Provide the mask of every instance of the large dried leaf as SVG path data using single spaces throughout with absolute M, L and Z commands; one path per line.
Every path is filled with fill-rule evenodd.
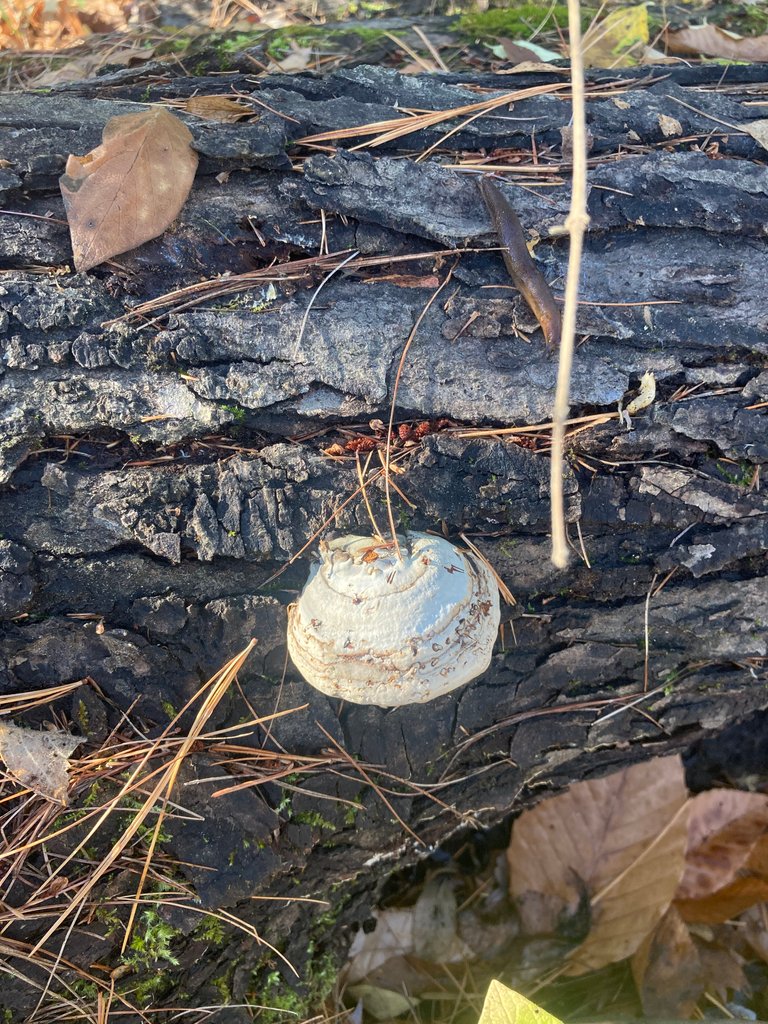
M 675 905 L 685 920 L 691 922 L 714 924 L 726 921 L 737 916 L 753 905 L 768 900 L 768 836 L 764 836 L 752 846 L 748 857 L 734 875 L 733 880 L 710 894 L 694 899 L 675 899 Z
M 707 979 L 704 973 L 698 950 L 684 921 L 672 905 L 668 910 L 655 929 L 646 939 L 632 958 L 632 971 L 646 1018 L 686 1019 L 690 1017 L 704 991 Z
M 735 880 L 739 871 L 746 865 L 755 844 L 768 830 L 768 795 L 725 789 L 716 789 L 701 793 L 691 799 L 685 870 L 675 897 L 681 900 L 694 900 L 709 896 Z
M 5 763 L 8 773 L 24 786 L 50 800 L 63 804 L 67 804 L 68 776 L 68 759 L 74 749 L 82 742 L 82 738 L 72 736 L 61 730 L 43 732 L 16 726 L 11 723 L 0 722 L 0 755 Z
M 84 271 L 114 256 L 132 249 L 161 234 L 176 218 L 186 200 L 194 178 L 198 159 L 191 147 L 192 135 L 182 122 L 161 107 L 112 118 L 104 128 L 102 144 L 84 157 L 70 156 L 60 183 L 70 229 L 75 266 L 78 271 Z
M 591 900 L 592 926 L 585 942 L 572 953 L 568 973 L 579 974 L 631 956 L 668 909 L 683 872 L 687 832 L 687 798 L 681 761 L 675 756 L 629 767 L 600 779 L 576 783 L 569 790 L 524 813 L 515 824 L 508 853 L 511 893 L 522 906 L 536 893 L 560 908 L 559 916 L 576 913 L 584 887 Z
M 508 988 L 498 981 L 492 980 L 488 988 L 478 1024 L 560 1024 L 560 1021 L 517 992 Z
M 618 9 L 611 12 L 602 20 L 591 25 L 584 35 L 583 42 L 583 59 L 586 67 L 624 67 L 636 64 L 642 55 L 649 38 L 647 7 L 645 3 L 634 6 Z
M 667 49 L 671 53 L 692 55 L 705 54 L 710 56 L 729 58 L 745 61 L 768 61 L 768 35 L 753 37 L 742 37 L 726 31 L 713 24 L 687 27 L 678 31 L 667 31 L 664 37 Z

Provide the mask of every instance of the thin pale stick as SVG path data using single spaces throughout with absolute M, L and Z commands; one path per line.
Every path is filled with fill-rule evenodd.
M 655 584 L 658 577 L 658 572 L 653 577 L 646 596 L 644 615 L 644 678 L 643 691 L 647 692 L 648 688 L 649 676 L 649 618 L 650 602 Z
M 445 72 L 449 72 L 449 69 L 442 59 L 438 51 L 420 27 L 414 24 L 413 29 L 414 33 L 419 36 L 440 69 Z
M 513 606 L 517 604 L 516 599 L 490 561 L 464 533 L 458 534 L 464 542 L 481 562 L 487 567 L 493 576 L 497 584 L 499 590 L 507 604 Z
M 566 282 L 557 383 L 553 412 L 553 426 L 550 470 L 552 561 L 559 568 L 565 568 L 568 558 L 565 528 L 563 473 L 563 460 L 565 429 L 569 406 L 570 381 L 574 347 L 579 277 L 584 234 L 589 222 L 586 206 L 586 130 L 583 61 L 580 22 L 580 6 L 578 0 L 568 0 L 573 126 L 573 173 L 570 210 L 565 226 L 570 235 L 569 260 Z
M 373 449 L 368 455 L 364 467 L 361 466 L 359 452 L 355 452 L 357 474 L 360 486 L 360 491 L 370 520 L 373 528 L 373 536 L 379 540 L 383 540 L 383 536 L 377 524 L 368 498 L 365 479 L 373 453 Z
M 310 312 L 316 299 L 323 288 L 327 285 L 331 278 L 345 266 L 359 255 L 359 250 L 354 250 L 351 254 L 333 268 L 323 279 L 314 291 L 306 308 L 294 346 L 294 352 L 296 355 L 302 340 Z
M 390 477 L 390 485 L 400 497 L 412 510 L 416 510 L 417 506 L 409 499 L 398 485 Z M 384 458 L 380 447 L 377 451 L 378 456 L 383 468 L 386 468 Z

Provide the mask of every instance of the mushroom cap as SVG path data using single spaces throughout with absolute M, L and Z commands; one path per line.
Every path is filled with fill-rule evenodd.
M 413 532 L 400 539 L 401 558 L 392 544 L 372 537 L 346 536 L 322 546 L 320 562 L 314 566 L 298 601 L 289 610 L 288 649 L 294 664 L 308 683 L 327 694 L 356 703 L 394 706 L 426 702 L 469 682 L 488 669 L 500 619 L 498 588 L 492 573 L 481 560 L 436 536 Z

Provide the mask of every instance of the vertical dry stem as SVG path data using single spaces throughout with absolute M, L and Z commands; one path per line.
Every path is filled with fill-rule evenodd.
M 573 170 L 570 212 L 565 223 L 570 239 L 568 272 L 566 281 L 558 375 L 552 419 L 553 423 L 550 484 L 551 506 L 552 561 L 559 569 L 567 565 L 567 552 L 563 492 L 563 456 L 565 429 L 569 408 L 569 389 L 574 346 L 579 276 L 584 233 L 589 223 L 586 207 L 586 136 L 583 68 L 579 0 L 568 0 L 572 98 L 572 126 Z

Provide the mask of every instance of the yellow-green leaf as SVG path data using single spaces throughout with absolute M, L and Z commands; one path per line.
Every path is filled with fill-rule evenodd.
M 558 1018 L 554 1017 L 520 994 L 493 979 L 488 989 L 478 1024 L 561 1024 Z
M 618 67 L 629 66 L 637 63 L 649 41 L 647 10 L 645 3 L 613 11 L 599 22 L 593 23 L 585 33 L 583 41 L 583 58 L 586 67 Z

